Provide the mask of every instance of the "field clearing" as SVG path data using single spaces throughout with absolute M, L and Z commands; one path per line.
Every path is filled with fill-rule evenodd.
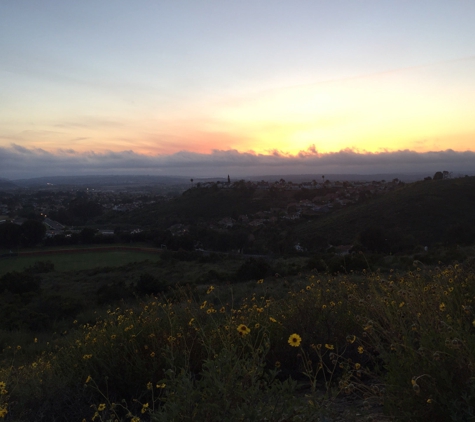
M 53 262 L 56 271 L 74 271 L 85 270 L 100 267 L 117 267 L 134 262 L 142 262 L 148 260 L 157 260 L 158 254 L 153 252 L 133 251 L 129 250 L 125 251 L 104 251 L 97 250 L 88 252 L 55 253 L 43 255 L 20 256 L 9 258 L 0 259 L 0 275 L 13 271 L 21 271 L 39 261 L 49 261 Z

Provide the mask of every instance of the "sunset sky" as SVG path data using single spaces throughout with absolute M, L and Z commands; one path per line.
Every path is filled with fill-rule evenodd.
M 292 173 L 369 173 L 391 171 L 475 171 L 475 2 L 470 0 L 350 0 L 314 1 L 244 0 L 236 1 L 172 0 L 0 0 L 0 177 L 15 178 L 65 174 L 127 173 L 202 176 Z

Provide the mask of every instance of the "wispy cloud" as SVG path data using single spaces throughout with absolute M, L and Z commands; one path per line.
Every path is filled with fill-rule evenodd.
M 180 175 L 188 177 L 211 177 L 232 174 L 238 177 L 272 174 L 291 174 L 354 173 L 358 174 L 387 173 L 413 173 L 426 172 L 430 175 L 439 170 L 445 170 L 457 172 L 475 172 L 475 152 L 468 151 L 460 152 L 449 150 L 420 153 L 408 150 L 388 151 L 373 153 L 348 149 L 330 153 L 321 153 L 313 146 L 294 155 L 275 150 L 266 153 L 242 152 L 235 150 L 214 150 L 208 154 L 185 151 L 167 155 L 146 155 L 130 151 L 96 153 L 92 151 L 80 153 L 71 149 L 61 149 L 53 152 L 38 148 L 28 148 L 13 143 L 8 147 L 0 147 L 0 177 L 13 179 L 53 175 L 120 174 L 147 174 Z

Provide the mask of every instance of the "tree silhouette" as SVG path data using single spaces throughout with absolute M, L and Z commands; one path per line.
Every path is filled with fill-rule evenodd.
M 21 226 L 21 241 L 24 246 L 30 247 L 34 246 L 42 241 L 44 237 L 46 232 L 46 228 L 43 223 L 39 222 L 35 220 L 26 220 Z
M 0 246 L 7 248 L 14 248 L 18 246 L 20 242 L 21 234 L 21 228 L 19 225 L 9 222 L 0 224 Z

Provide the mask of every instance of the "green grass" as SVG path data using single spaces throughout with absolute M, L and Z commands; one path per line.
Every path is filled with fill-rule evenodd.
M 109 251 L 107 252 L 88 252 L 61 254 L 26 256 L 20 256 L 12 258 L 5 258 L 0 261 L 0 275 L 13 271 L 22 271 L 33 264 L 38 261 L 49 261 L 53 262 L 56 271 L 77 271 L 90 269 L 98 267 L 117 267 L 134 262 L 139 262 L 149 260 L 156 260 L 159 254 L 155 253 L 124 251 Z

